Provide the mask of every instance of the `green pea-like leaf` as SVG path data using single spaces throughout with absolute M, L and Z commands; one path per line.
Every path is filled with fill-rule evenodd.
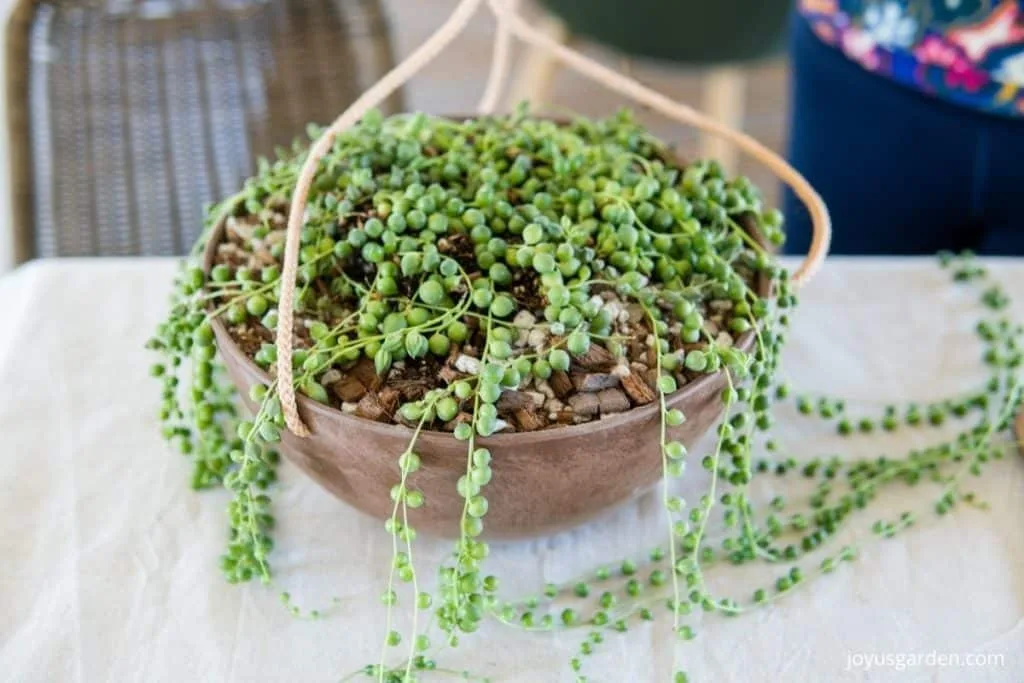
M 384 375 L 391 367 L 393 361 L 392 352 L 383 346 L 375 353 L 374 360 L 375 370 L 378 375 Z
M 417 331 L 411 331 L 405 335 L 404 343 L 406 351 L 411 358 L 420 358 L 426 355 L 429 349 L 429 343 L 426 337 Z

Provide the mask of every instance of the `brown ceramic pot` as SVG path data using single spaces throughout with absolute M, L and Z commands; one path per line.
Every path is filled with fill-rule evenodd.
M 633 499 L 651 487 L 662 475 L 659 408 L 657 402 L 618 415 L 589 423 L 534 432 L 499 434 L 476 441 L 491 450 L 493 477 L 486 487 L 489 509 L 484 522 L 488 538 L 518 538 L 546 534 L 581 524 L 603 511 Z M 390 517 L 393 505 L 389 490 L 399 481 L 398 457 L 407 447 L 413 430 L 400 425 L 385 424 L 351 416 L 299 395 L 297 405 L 312 435 L 301 439 L 284 430 L 280 450 L 285 456 L 332 494 L 367 514 L 382 519 Z M 438 536 L 457 536 L 464 502 L 455 489 L 458 480 L 467 470 L 467 446 L 448 433 L 421 432 L 415 447 L 422 460 L 422 468 L 410 477 L 410 485 L 424 492 L 425 506 L 409 511 L 409 522 L 416 530 Z M 671 429 L 671 436 L 691 448 L 723 412 L 720 395 L 727 382 L 723 371 L 694 380 L 669 397 L 669 408 L 679 408 L 687 418 L 681 426 Z M 244 354 L 218 319 L 212 322 L 217 344 L 230 376 L 250 411 L 257 407 L 248 397 L 252 384 L 270 384 L 270 377 Z M 208 271 L 224 232 L 223 223 L 215 227 L 205 252 L 205 266 Z M 736 346 L 749 351 L 754 340 L 752 331 L 738 338 Z

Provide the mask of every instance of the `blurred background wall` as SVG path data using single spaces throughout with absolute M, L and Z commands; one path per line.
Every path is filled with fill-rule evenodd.
M 427 67 L 407 88 L 407 105 L 430 112 L 472 112 L 486 79 L 493 38 L 493 22 L 484 14 L 475 19 L 464 38 Z M 787 109 L 786 94 L 787 66 L 782 52 L 764 50 L 753 58 L 732 64 L 743 74 L 744 104 L 741 118 L 743 129 L 776 151 L 783 148 Z M 706 81 L 713 70 L 710 65 L 685 65 L 675 61 L 639 58 L 624 59 L 627 55 L 582 37 L 573 45 L 608 65 L 628 69 L 635 78 L 677 100 L 699 108 L 704 98 Z M 729 33 L 750 33 L 758 20 L 754 8 L 760 5 L 773 5 L 773 15 L 790 3 L 753 0 L 681 0 L 629 0 L 636 13 L 649 19 L 649 32 L 659 23 L 649 6 L 666 8 L 672 16 L 695 14 L 691 24 L 696 28 L 708 27 L 708 10 L 701 5 L 718 5 L 724 9 L 713 18 L 729 19 Z M 403 56 L 419 44 L 455 5 L 455 0 L 384 0 L 393 21 L 395 45 Z M 556 69 L 550 104 L 593 116 L 605 115 L 629 103 L 577 75 Z M 698 140 L 692 131 L 642 112 L 640 118 L 665 139 L 679 143 L 685 157 L 698 153 Z M 750 176 L 772 200 L 777 193 L 776 181 L 755 163 L 744 159 L 737 170 Z M 541 16 L 536 2 L 526 2 L 525 11 L 536 20 Z M 712 28 L 706 38 L 716 44 L 724 39 Z M 576 6 L 589 7 L 602 0 L 575 0 Z M 691 39 L 685 30 L 675 29 L 680 41 Z M 516 65 L 523 64 L 523 54 L 516 52 Z M 747 7 L 745 15 L 737 13 L 740 6 Z M 684 48 L 681 55 L 690 56 Z
M 306 119 L 325 123 L 389 66 L 417 47 L 454 7 L 457 0 L 0 0 L 5 26 L 2 72 L 7 75 L 7 87 L 0 90 L 0 115 L 13 136 L 0 136 L 0 273 L 26 257 L 56 255 L 179 254 L 198 230 L 201 203 L 229 194 L 251 170 L 249 158 L 264 147 L 302 135 Z M 714 108 L 773 149 L 783 148 L 786 113 L 786 63 L 776 46 L 786 0 L 720 0 L 716 3 L 651 0 L 593 0 L 602 6 L 565 0 L 526 0 L 525 13 L 575 47 L 674 98 L 702 109 Z M 234 52 L 223 36 L 235 31 L 240 42 L 252 41 L 254 30 L 272 31 L 270 63 L 254 87 L 256 94 L 270 99 L 266 112 L 235 111 L 230 101 L 205 103 L 197 119 L 187 111 L 174 119 L 174 108 L 194 90 L 192 81 L 173 72 L 163 78 L 161 111 L 145 111 L 149 91 L 132 94 L 144 53 L 133 44 L 159 16 L 191 16 L 192 26 L 163 28 L 169 40 L 176 31 L 189 33 L 170 49 L 178 60 L 209 49 Z M 486 11 L 476 18 L 465 35 L 419 75 L 391 105 L 434 113 L 472 114 L 484 85 L 493 41 L 493 22 Z M 510 98 L 544 91 L 550 113 L 606 115 L 629 103 L 583 79 L 517 50 Z M 640 111 L 639 118 L 688 157 L 729 152 L 700 142 L 694 132 Z M 167 183 L 179 178 L 168 199 L 164 181 L 142 168 L 161 153 L 160 145 L 139 151 L 150 128 L 170 125 L 164 144 L 178 154 Z M 244 57 L 228 57 L 223 62 L 200 56 L 199 73 L 207 92 L 222 93 Z M 735 169 L 750 176 L 773 202 L 779 189 L 772 177 L 747 159 L 736 159 Z M 182 139 L 215 149 L 197 150 L 189 162 Z M 563 13 L 565 21 L 557 22 L 540 1 Z M 114 138 L 114 146 L 94 139 L 105 132 Z M 93 47 L 83 53 L 84 35 Z

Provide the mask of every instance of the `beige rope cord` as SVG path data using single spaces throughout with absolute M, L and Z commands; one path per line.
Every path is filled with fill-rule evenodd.
M 503 91 L 509 68 L 512 35 L 507 22 L 499 19 L 497 27 L 494 48 L 490 70 L 484 93 L 478 106 L 478 114 L 483 115 L 489 115 L 494 113 L 500 96 Z M 506 0 L 508 9 L 514 13 L 519 5 L 519 0 Z
M 730 128 L 562 45 L 533 28 L 515 12 L 519 0 L 486 0 L 497 21 L 497 32 L 488 84 L 477 110 L 484 114 L 494 111 L 506 76 L 513 36 L 532 46 L 548 51 L 559 61 L 583 75 L 671 119 L 726 139 L 761 162 L 789 186 L 808 209 L 812 221 L 813 233 L 808 255 L 793 275 L 794 284 L 803 285 L 816 273 L 827 253 L 831 236 L 830 217 L 822 199 L 806 180 L 782 158 L 748 135 Z M 287 228 L 276 336 L 277 350 L 277 390 L 287 428 L 298 437 L 305 437 L 311 434 L 299 415 L 296 400 L 292 365 L 293 349 L 294 300 L 300 240 L 309 190 L 320 162 L 331 148 L 337 135 L 349 128 L 430 62 L 461 33 L 485 0 L 461 0 L 447 21 L 414 52 L 362 95 L 326 129 L 312 147 L 301 169 L 292 198 Z

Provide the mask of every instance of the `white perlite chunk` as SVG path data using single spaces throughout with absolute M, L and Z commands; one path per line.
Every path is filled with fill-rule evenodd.
M 332 384 L 342 379 L 342 374 L 338 369 L 333 368 L 324 373 L 324 374 L 321 378 L 320 383 L 325 386 Z
M 358 407 L 358 403 L 348 402 L 342 402 L 342 412 L 346 414 L 354 414 Z
M 550 399 L 555 398 L 555 394 L 551 386 L 546 380 L 541 380 L 539 379 L 535 381 L 535 388 L 544 396 Z
M 481 363 L 479 359 L 461 353 L 454 362 L 454 367 L 459 371 L 466 374 L 477 375 L 481 372 Z
M 620 357 L 617 362 L 617 363 L 612 369 L 610 374 L 620 378 L 621 379 L 630 375 L 631 371 L 628 362 L 625 357 Z
M 613 320 L 619 320 L 620 322 L 624 322 L 628 320 L 628 314 L 624 319 L 620 316 L 625 312 L 621 304 L 617 301 L 609 301 L 605 303 L 603 307 L 608 313 Z
M 529 346 L 539 350 L 543 349 L 547 341 L 548 335 L 542 328 L 536 328 L 529 331 L 527 339 L 527 342 Z
M 542 392 L 538 391 L 526 391 L 525 393 L 529 396 L 533 403 L 535 408 L 540 408 L 545 404 L 546 396 Z
M 517 313 L 512 322 L 513 326 L 519 329 L 529 329 L 533 327 L 536 322 L 535 316 L 527 310 L 522 310 Z
M 632 323 L 637 323 L 645 318 L 646 314 L 642 306 L 638 304 L 633 303 L 626 305 L 626 309 L 629 315 L 628 321 Z

